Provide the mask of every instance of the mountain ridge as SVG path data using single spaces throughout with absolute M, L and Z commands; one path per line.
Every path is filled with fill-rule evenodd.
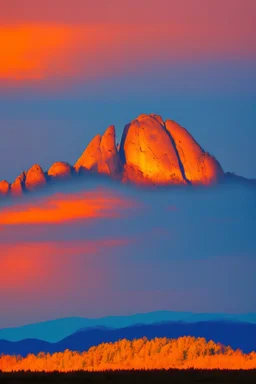
M 186 129 L 171 119 L 164 121 L 161 116 L 154 114 L 141 114 L 124 127 L 120 145 L 116 143 L 116 134 L 114 124 L 108 127 L 102 136 L 97 134 L 89 143 L 73 166 L 64 161 L 58 161 L 52 164 L 48 170 L 44 172 L 39 164 L 34 164 L 28 171 L 24 171 L 11 183 L 5 180 L 0 181 L 0 197 L 18 197 L 29 192 L 33 192 L 49 185 L 52 181 L 67 180 L 81 176 L 96 175 L 104 175 L 119 182 L 145 186 L 188 185 L 201 185 L 205 186 L 214 185 L 225 182 L 241 182 L 246 185 L 256 185 L 256 179 L 247 179 L 230 172 L 225 173 L 217 159 L 203 149 Z
M 224 172 L 219 162 L 211 155 L 203 149 L 186 129 L 174 121 L 168 119 L 164 121 L 161 116 L 154 114 L 141 114 L 125 126 L 122 135 L 120 145 L 116 144 L 116 136 L 115 127 L 112 125 L 107 128 L 103 135 L 96 135 L 87 146 L 73 166 L 64 161 L 58 161 L 52 164 L 48 170 L 44 171 L 39 164 L 34 164 L 28 171 L 24 171 L 11 183 L 5 180 L 0 181 L 0 196 L 21 196 L 25 193 L 34 191 L 44 187 L 54 180 L 71 179 L 82 175 L 97 174 L 105 175 L 123 183 L 131 183 L 137 185 L 211 185 L 223 182 L 230 175 Z
M 163 337 L 168 338 L 175 339 L 186 336 L 195 337 L 203 337 L 208 341 L 212 340 L 217 343 L 228 345 L 235 349 L 239 349 L 246 353 L 249 353 L 255 350 L 256 336 L 256 324 L 246 323 L 247 322 L 224 321 L 218 321 L 199 321 L 194 323 L 181 321 L 163 322 L 148 324 L 139 324 L 121 328 L 93 327 L 76 332 L 57 342 L 53 343 L 38 339 L 26 339 L 14 342 L 0 339 L 0 354 L 6 354 L 26 356 L 31 353 L 37 354 L 41 352 L 46 353 L 64 352 L 66 350 L 82 352 L 92 347 L 105 343 L 115 342 L 121 339 L 131 340 L 145 338 L 150 340 Z
M 93 328 L 101 326 L 105 327 L 118 329 L 139 324 L 150 324 L 168 321 L 180 321 L 193 323 L 199 321 L 209 321 L 207 320 L 244 322 L 256 324 L 256 314 L 245 314 L 237 315 L 218 313 L 203 313 L 183 312 L 161 311 L 154 311 L 156 312 L 143 313 L 127 316 L 110 316 L 99 318 L 88 318 L 78 317 L 64 318 L 46 321 L 38 323 L 23 325 L 23 326 L 0 329 L 0 339 L 3 339 L 11 341 L 18 341 L 26 338 L 39 339 L 51 342 L 57 342 L 73 333 L 85 328 Z

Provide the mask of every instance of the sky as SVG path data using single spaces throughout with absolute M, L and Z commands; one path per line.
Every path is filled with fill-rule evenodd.
M 59 318 L 77 316 L 93 318 L 116 315 L 126 315 L 162 310 L 203 313 L 220 313 L 243 314 L 256 312 L 255 290 L 256 286 L 255 274 L 256 262 L 255 223 L 256 219 L 255 190 L 240 186 L 221 186 L 213 188 L 191 188 L 184 187 L 144 190 L 99 180 L 86 181 L 82 183 L 59 185 L 42 193 L 29 195 L 21 199 L 2 202 L 0 221 L 0 301 L 1 305 L 0 328 L 15 326 Z
M 176 121 L 186 128 L 204 149 L 216 157 L 224 170 L 255 179 L 256 104 L 256 61 L 255 24 L 256 2 L 252 0 L 96 0 L 92 1 L 82 0 L 9 0 L 0 5 L 0 178 L 11 182 L 23 171 L 38 162 L 46 171 L 54 161 L 67 161 L 74 164 L 92 138 L 98 133 L 102 134 L 109 125 L 115 124 L 119 143 L 125 125 L 141 113 L 155 113 Z M 1 201 L 0 221 L 0 328 L 63 317 L 76 316 L 94 317 L 160 310 L 239 313 L 256 312 L 255 291 L 256 246 L 254 229 L 256 216 L 255 192 L 248 188 L 223 186 L 209 189 L 138 190 L 95 181 L 85 185 L 73 185 L 16 200 Z
M 225 170 L 249 177 L 256 177 L 254 144 L 256 136 L 255 126 L 256 122 L 255 94 L 256 84 L 256 58 L 254 17 L 256 10 L 255 0 L 209 0 L 205 2 L 198 0 L 189 1 L 153 0 L 94 0 L 70 0 L 54 1 L 11 0 L 1 5 L 0 26 L 0 134 L 0 179 L 11 181 L 23 171 L 38 162 L 46 171 L 54 161 L 68 161 L 73 165 L 91 139 L 112 124 L 116 126 L 118 139 L 120 141 L 124 125 L 142 113 L 156 113 L 162 115 L 164 119 L 171 118 L 187 128 L 204 149 L 215 155 Z

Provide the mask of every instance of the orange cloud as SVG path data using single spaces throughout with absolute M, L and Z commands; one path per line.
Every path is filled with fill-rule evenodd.
M 82 281 L 92 286 L 94 277 L 89 274 L 94 270 L 97 275 L 97 285 L 104 284 L 108 272 L 106 270 L 104 275 L 99 263 L 89 260 L 84 262 L 85 255 L 95 255 L 113 248 L 125 246 L 129 243 L 129 239 L 101 239 L 93 241 L 84 240 L 78 241 L 46 242 L 7 244 L 0 244 L 0 290 L 16 294 L 18 289 L 20 293 L 25 292 L 32 293 L 37 290 L 50 292 L 53 288 L 58 286 L 58 291 L 68 290 L 70 286 L 69 276 L 73 277 L 71 282 L 73 287 L 75 281 L 79 281 L 78 270 L 84 267 Z
M 120 217 L 122 210 L 130 208 L 137 205 L 134 201 L 126 199 L 111 192 L 106 189 L 99 189 L 92 192 L 82 192 L 70 194 L 59 193 L 46 197 L 21 204 L 7 207 L 1 209 L 0 221 L 0 225 L 34 224 L 52 224 L 83 219 L 94 218 L 103 218 Z
M 0 79 L 21 80 L 25 79 L 36 80 L 40 80 L 46 77 L 53 75 L 57 70 L 63 73 L 68 72 L 68 66 L 64 60 L 68 54 L 69 50 L 72 46 L 75 35 L 71 27 L 50 25 L 25 25 L 18 26 L 4 26 L 0 28 L 0 44 L 1 48 L 0 55 Z
M 3 244 L 0 245 L 0 252 L 1 256 L 0 261 L 0 272 L 1 290 L 16 290 L 18 289 L 22 291 L 27 290 L 31 284 L 42 284 L 51 273 L 51 268 L 49 264 L 52 260 L 48 257 L 52 255 L 52 248 L 46 243 L 37 244 L 30 243 L 32 244 L 19 244 L 15 245 Z
M 123 23 L 115 21 L 110 23 L 96 22 L 88 23 L 88 22 L 60 24 L 56 22 L 41 21 L 41 23 L 21 21 L 8 25 L 3 24 L 0 28 L 0 78 L 1 84 L 17 84 L 25 82 L 30 84 L 50 86 L 56 85 L 60 86 L 76 80 L 90 80 L 111 75 L 122 74 L 147 68 L 157 63 L 171 63 L 180 59 L 184 62 L 197 60 L 203 57 L 209 58 L 218 55 L 222 58 L 226 55 L 240 57 L 251 55 L 255 55 L 255 46 L 253 42 L 253 37 L 245 23 L 241 26 L 225 24 L 223 20 L 218 24 L 218 28 L 211 27 L 200 19 L 196 24 L 191 16 L 187 23 L 181 22 L 163 22 L 159 19 L 145 23 L 134 22 L 130 19 Z
M 124 70 L 135 69 L 137 64 L 142 60 L 146 59 L 145 54 L 151 56 L 150 48 L 159 35 L 163 35 L 163 28 L 158 29 L 157 33 L 152 30 L 151 26 L 140 26 L 95 24 L 79 25 L 65 24 L 25 24 L 17 25 L 0 27 L 0 81 L 30 81 L 38 84 L 47 79 L 51 79 L 58 83 L 63 81 L 68 83 L 71 79 L 78 78 L 92 79 L 92 77 L 104 76 L 109 73 L 123 72 Z

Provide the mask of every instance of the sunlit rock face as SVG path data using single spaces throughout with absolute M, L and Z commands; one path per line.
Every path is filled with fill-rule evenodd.
M 24 190 L 25 186 L 26 173 L 24 172 L 22 172 L 21 175 L 19 175 L 11 185 L 10 189 L 11 193 L 12 196 L 16 197 L 23 195 Z
M 120 149 L 120 157 L 123 164 L 124 170 L 123 180 L 129 180 L 136 183 L 175 184 L 183 184 L 186 182 L 183 176 L 178 157 L 169 133 L 166 129 L 163 121 L 161 117 L 157 115 L 147 115 L 143 114 L 126 126 L 123 133 Z
M 64 162 L 55 162 L 50 168 L 48 171 L 48 176 L 52 178 L 66 178 L 71 176 L 72 172 L 72 168 L 68 163 Z
M 26 189 L 29 191 L 39 188 L 45 185 L 46 183 L 46 178 L 44 173 L 40 165 L 36 164 L 29 169 L 26 175 L 25 184 Z
M 131 182 L 138 185 L 143 185 L 198 184 L 211 185 L 224 178 L 224 173 L 218 161 L 208 153 L 204 151 L 187 130 L 172 120 L 164 121 L 161 116 L 154 114 L 142 114 L 125 126 L 120 145 L 116 146 L 116 135 L 114 126 L 108 127 L 104 134 L 95 136 L 73 167 L 65 162 L 55 162 L 46 174 L 37 163 L 27 172 L 23 172 L 11 185 L 6 181 L 0 181 L 0 196 L 4 196 L 10 193 L 13 196 L 20 196 L 25 192 L 37 189 L 45 185 L 48 179 L 57 179 L 70 177 L 73 173 L 77 174 L 94 172 L 108 175 L 112 178 L 125 182 Z
M 224 171 L 223 171 L 221 166 L 217 160 L 212 156 L 206 152 L 202 155 L 201 162 L 202 176 L 201 183 L 208 185 L 217 183 L 220 180 L 224 177 Z
M 116 145 L 116 137 L 115 130 L 114 126 L 109 126 L 102 137 L 99 135 L 95 136 L 76 163 L 74 167 L 77 172 L 82 169 L 88 170 L 96 172 L 113 176 L 117 176 L 119 171 L 119 157 Z
M 194 139 L 187 130 L 175 122 L 171 120 L 167 120 L 165 124 L 167 130 L 172 137 L 181 162 L 183 167 L 186 178 L 193 184 L 211 184 L 216 182 L 223 174 L 222 168 L 216 159 L 203 150 L 200 146 Z
M 116 138 L 115 127 L 113 126 L 109 126 L 102 137 L 100 145 L 100 150 L 102 154 L 103 166 L 107 165 L 106 172 L 103 172 L 115 176 L 116 176 L 120 169 L 119 152 L 118 154 L 116 143 Z
M 6 180 L 2 180 L 1 182 L 0 180 L 0 197 L 3 196 L 5 196 L 9 194 L 10 186 L 10 185 Z

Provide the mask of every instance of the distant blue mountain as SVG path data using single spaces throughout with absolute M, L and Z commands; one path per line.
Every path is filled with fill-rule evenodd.
M 131 340 L 138 338 L 146 337 L 150 339 L 157 337 L 177 338 L 181 336 L 188 336 L 201 337 L 218 342 L 224 345 L 229 345 L 234 349 L 238 348 L 247 353 L 256 350 L 256 324 L 227 321 L 204 321 L 195 323 L 177 322 L 168 322 L 144 325 L 145 324 L 116 329 L 111 329 L 100 327 L 79 331 L 56 343 L 51 343 L 34 339 L 28 339 L 16 342 L 0 340 L 0 354 L 9 354 L 25 356 L 29 353 L 50 352 L 48 353 L 62 352 L 67 349 L 81 352 L 87 350 L 92 346 L 96 346 L 103 342 L 114 342 L 123 339 Z
M 0 329 L 0 340 L 17 341 L 25 339 L 37 339 L 54 343 L 59 341 L 81 329 L 94 328 L 99 326 L 117 329 L 132 326 L 138 324 L 150 324 L 162 322 L 173 322 L 180 321 L 192 323 L 203 321 L 213 321 L 217 320 L 238 321 L 246 322 L 256 324 L 256 314 L 252 314 L 234 315 L 217 313 L 215 314 L 210 314 L 186 312 L 158 311 L 154 312 L 139 314 L 128 316 L 113 316 L 94 319 L 78 317 L 65 318 L 27 325 L 19 327 Z

